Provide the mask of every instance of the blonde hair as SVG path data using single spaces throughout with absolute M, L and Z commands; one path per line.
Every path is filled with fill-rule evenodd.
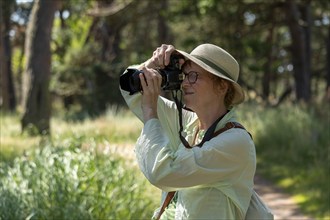
M 224 98 L 224 103 L 227 110 L 229 110 L 233 108 L 233 101 L 235 94 L 235 90 L 232 83 L 226 80 L 212 74 L 211 73 L 211 77 L 215 80 L 213 80 L 213 84 L 216 89 L 223 86 L 223 85 L 225 82 L 228 86 L 228 88 Z

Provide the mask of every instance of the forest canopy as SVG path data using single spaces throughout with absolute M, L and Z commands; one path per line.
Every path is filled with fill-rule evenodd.
M 114 104 L 121 105 L 123 101 L 118 91 L 118 78 L 127 66 L 143 62 L 150 57 L 154 49 L 164 43 L 173 45 L 177 48 L 189 52 L 200 43 L 212 43 L 220 46 L 230 52 L 240 63 L 240 77 L 239 82 L 245 89 L 248 100 L 271 106 L 278 106 L 285 100 L 292 103 L 301 102 L 308 103 L 330 101 L 329 49 L 330 45 L 330 2 L 320 0 L 271 0 L 267 1 L 251 0 L 107 0 L 98 1 L 94 0 L 48 1 L 6 0 L 1 2 L 1 109 L 11 111 L 33 109 L 28 103 L 32 100 L 27 92 L 37 85 L 28 85 L 31 81 L 28 76 L 41 68 L 45 68 L 39 75 L 42 94 L 49 92 L 50 95 L 38 95 L 50 100 L 50 105 L 54 106 L 55 101 L 68 111 L 83 112 L 89 115 L 97 115 L 105 111 L 108 106 Z M 40 47 L 42 39 L 48 40 L 47 35 L 32 39 L 40 32 L 32 32 L 38 30 L 49 30 L 49 62 L 45 45 Z M 48 9 L 52 8 L 51 12 L 39 14 L 33 10 L 33 6 L 38 4 Z M 33 16 L 40 17 L 35 21 L 50 19 L 46 25 L 33 21 Z M 39 56 L 38 60 L 30 60 L 35 56 L 27 56 L 33 52 Z M 47 67 L 42 66 L 49 63 L 49 73 L 45 75 Z M 33 71 L 33 63 L 38 66 Z M 40 49 L 32 44 L 39 45 Z M 40 52 L 45 52 L 41 57 Z

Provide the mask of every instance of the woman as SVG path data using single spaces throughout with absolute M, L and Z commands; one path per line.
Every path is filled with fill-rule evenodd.
M 140 169 L 151 183 L 165 192 L 176 191 L 175 199 L 162 215 L 161 219 L 171 218 L 171 211 L 176 219 L 244 219 L 248 209 L 253 189 L 253 182 L 256 166 L 256 157 L 254 143 L 249 135 L 242 127 L 226 128 L 227 122 L 236 122 L 235 113 L 233 107 L 244 100 L 244 92 L 237 82 L 239 74 L 239 66 L 237 62 L 228 52 L 217 46 L 210 44 L 202 44 L 196 48 L 189 54 L 183 51 L 177 50 L 171 45 L 163 45 L 155 50 L 152 57 L 137 68 L 144 73 L 139 75 L 143 92 L 130 96 L 127 91 L 121 90 L 122 94 L 130 108 L 145 123 L 142 132 L 137 142 L 135 151 Z M 160 96 L 162 79 L 158 71 L 170 63 L 170 56 L 174 53 L 180 53 L 185 58 L 180 61 L 185 78 L 182 83 L 183 99 L 186 108 L 182 112 L 182 121 L 184 128 L 182 134 L 192 148 L 186 148 L 179 138 L 180 123 L 176 104 Z M 222 133 L 203 142 L 204 133 L 214 125 L 214 133 L 221 129 Z M 153 217 L 157 218 L 159 210 Z

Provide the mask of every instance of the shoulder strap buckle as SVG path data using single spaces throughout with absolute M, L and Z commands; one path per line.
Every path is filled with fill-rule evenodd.
M 225 128 L 228 129 L 235 128 L 236 126 L 235 122 L 229 122 L 225 124 Z

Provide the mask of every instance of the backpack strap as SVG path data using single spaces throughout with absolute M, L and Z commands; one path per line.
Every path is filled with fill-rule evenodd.
M 211 138 L 215 137 L 224 132 L 232 128 L 238 128 L 246 130 L 240 123 L 236 122 L 227 122 L 224 127 L 215 132 L 214 133 Z M 168 192 L 160 210 L 156 219 L 159 220 L 161 216 L 172 200 L 176 192 L 177 191 L 170 191 L 172 192 Z M 247 132 L 250 136 L 252 140 L 253 139 L 251 134 L 247 131 Z M 205 142 L 204 140 L 203 144 Z M 201 145 L 200 147 L 202 147 Z
M 172 200 L 176 192 L 177 191 L 170 191 L 172 192 L 168 192 L 164 201 L 160 210 L 156 219 L 159 220 L 161 216 Z
M 247 131 L 240 123 L 236 122 L 227 122 L 224 127 L 215 132 L 214 133 L 212 137 L 212 138 L 217 136 L 222 133 L 232 128 L 238 128 L 246 130 L 249 135 L 251 138 L 252 140 L 253 138 L 250 132 Z

